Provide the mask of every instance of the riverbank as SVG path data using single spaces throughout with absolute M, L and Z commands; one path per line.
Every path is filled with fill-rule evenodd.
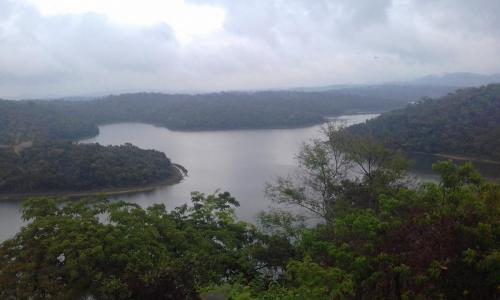
M 412 152 L 407 152 L 411 154 L 424 155 L 429 155 L 440 158 L 466 162 L 473 162 L 491 164 L 496 164 L 500 165 L 500 161 L 498 161 L 487 159 L 475 157 L 460 155 L 441 153 L 431 153 L 414 151 Z
M 474 157 L 462 156 L 458 155 L 446 154 L 436 153 L 438 154 L 431 154 L 434 156 L 449 159 L 453 160 L 462 161 L 478 162 L 483 163 L 496 164 L 500 165 L 500 161 L 496 161 L 487 159 L 483 159 Z
M 39 197 L 47 197 L 70 198 L 70 199 L 100 196 L 113 196 L 133 194 L 152 191 L 158 188 L 176 184 L 182 181 L 187 175 L 187 169 L 181 165 L 173 163 L 172 168 L 173 175 L 162 181 L 140 186 L 128 187 L 112 188 L 82 191 L 49 192 L 37 193 L 24 193 L 4 194 L 0 194 L 0 201 L 21 201 L 28 198 Z

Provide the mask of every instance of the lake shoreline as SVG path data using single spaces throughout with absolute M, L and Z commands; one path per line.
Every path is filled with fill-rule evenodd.
M 434 156 L 446 158 L 454 160 L 465 161 L 477 162 L 493 164 L 499 164 L 500 166 L 500 161 L 485 159 L 473 157 L 462 156 L 458 155 L 446 154 L 437 153 L 439 154 L 434 154 Z
M 172 167 L 173 175 L 163 181 L 139 186 L 125 187 L 100 189 L 96 190 L 78 191 L 50 192 L 37 193 L 7 194 L 0 194 L 0 201 L 22 201 L 29 198 L 46 197 L 68 198 L 72 199 L 77 198 L 81 198 L 101 196 L 109 196 L 130 195 L 138 193 L 148 192 L 156 189 L 162 187 L 174 185 L 180 183 L 187 175 L 187 169 L 181 165 L 172 163 Z
M 476 162 L 481 163 L 496 164 L 500 165 L 500 161 L 498 161 L 487 159 L 476 157 L 467 156 L 451 154 L 440 153 L 436 153 L 420 152 L 414 151 L 416 152 L 411 152 L 409 153 L 417 154 L 430 155 L 436 157 L 447 159 L 449 159 L 459 161 L 468 161 L 473 163 Z
M 305 122 L 301 124 L 287 125 L 263 126 L 263 127 L 248 125 L 250 126 L 232 127 L 206 127 L 208 126 L 186 128 L 170 127 L 164 124 L 151 122 L 139 121 L 128 121 L 108 122 L 96 123 L 97 128 L 104 126 L 124 124 L 142 124 L 154 126 L 160 128 L 166 129 L 173 132 L 186 133 L 210 132 L 239 131 L 256 131 L 298 129 L 304 129 L 334 122 L 339 118 L 347 115 L 351 116 L 364 115 L 379 115 L 387 111 L 358 112 L 347 112 L 329 116 L 323 116 L 321 120 L 309 122 Z M 92 136 L 84 137 L 80 137 L 75 140 L 77 143 L 94 138 L 99 135 L 99 132 Z

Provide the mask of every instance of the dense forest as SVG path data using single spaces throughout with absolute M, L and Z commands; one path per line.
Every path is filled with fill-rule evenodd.
M 8 194 L 17 193 L 60 192 L 69 191 L 77 191 L 139 186 L 161 182 L 167 179 L 179 176 L 169 160 L 164 153 L 158 151 L 140 149 L 130 144 L 119 146 L 103 146 L 96 144 L 73 144 L 69 142 L 54 142 L 50 143 L 38 143 L 19 152 L 13 151 L 9 148 L 0 150 L 0 193 Z
M 322 123 L 326 117 L 348 113 L 370 111 L 386 111 L 405 104 L 397 101 L 343 94 L 331 92 L 317 93 L 285 92 L 233 92 L 195 95 L 132 94 L 109 97 L 89 103 L 80 103 L 79 111 L 85 111 L 96 123 L 123 121 L 137 121 L 158 124 L 172 129 L 189 130 L 232 129 L 251 128 L 279 128 L 294 127 Z
M 233 212 L 238 203 L 228 192 L 215 195 L 192 194 L 192 204 L 179 207 L 171 211 L 158 204 L 145 209 L 137 205 L 96 199 L 86 199 L 78 202 L 47 198 L 31 199 L 23 203 L 23 218 L 29 222 L 16 236 L 0 245 L 0 297 L 4 299 L 26 298 L 43 299 L 201 299 L 309 299 L 495 299 L 499 298 L 500 244 L 500 186 L 483 180 L 470 164 L 456 166 L 449 162 L 438 163 L 433 167 L 441 176 L 441 181 L 416 187 L 405 180 L 406 160 L 399 154 L 370 139 L 360 139 L 342 131 L 329 128 L 325 139 L 314 141 L 304 146 L 298 157 L 301 172 L 296 180 L 282 178 L 269 185 L 267 193 L 276 202 L 303 208 L 321 221 L 312 228 L 303 225 L 307 214 L 298 215 L 284 209 L 262 213 L 257 226 L 238 221 Z
M 76 138 L 96 135 L 99 129 L 87 118 L 74 110 L 67 109 L 64 105 L 43 101 L 14 101 L 0 100 L 0 144 L 11 145 L 26 141 L 69 140 Z
M 252 128 L 280 128 L 297 127 L 321 123 L 326 117 L 349 113 L 364 112 L 380 112 L 404 106 L 406 101 L 348 94 L 334 91 L 320 92 L 308 92 L 277 91 L 275 92 L 232 92 L 193 95 L 146 93 L 127 94 L 86 101 L 66 101 L 62 100 L 46 101 L 12 101 L 0 100 L 0 144 L 11 144 L 29 140 L 76 139 L 97 134 L 99 124 L 119 122 L 139 122 L 155 124 L 172 129 L 185 130 L 235 129 Z
M 181 130 L 295 127 L 321 123 L 328 116 L 361 111 L 383 111 L 400 106 L 402 102 L 332 92 L 316 93 L 288 92 L 234 92 L 197 95 L 175 95 L 148 93 L 128 94 L 86 101 L 43 100 L 17 101 L 0 100 L 0 150 L 2 154 L 0 161 L 0 192 L 5 193 L 23 192 L 28 193 L 50 191 L 70 191 L 143 185 L 160 181 L 172 175 L 172 168 L 168 159 L 158 153 L 143 151 L 129 146 L 122 148 L 76 145 L 68 143 L 78 139 L 98 134 L 98 124 L 119 122 L 144 122 Z
M 426 99 L 416 104 L 409 104 L 406 108 L 382 114 L 380 117 L 368 121 L 364 124 L 353 126 L 350 130 L 357 133 L 366 134 L 382 140 L 392 147 L 396 147 L 408 151 L 414 151 L 430 153 L 443 153 L 478 157 L 500 161 L 500 83 L 476 88 L 463 89 L 439 99 Z

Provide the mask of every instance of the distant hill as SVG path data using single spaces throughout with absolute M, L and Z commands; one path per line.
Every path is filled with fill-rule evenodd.
M 65 142 L 52 142 L 33 145 L 19 153 L 6 149 L 0 149 L 0 196 L 4 194 L 76 191 L 84 191 L 114 188 L 136 187 L 163 182 L 167 180 L 178 180 L 180 175 L 165 154 L 158 151 L 140 149 L 130 144 L 119 146 L 103 146 L 96 144 L 76 144 Z
M 403 103 L 415 102 L 427 97 L 434 98 L 441 97 L 453 92 L 459 88 L 458 86 L 445 86 L 423 85 L 399 84 L 386 84 L 382 85 L 378 85 L 343 88 L 336 91 L 347 94 L 368 97 L 374 97 L 399 101 Z
M 436 100 L 428 99 L 417 104 L 409 105 L 405 108 L 383 114 L 379 117 L 368 121 L 364 124 L 354 126 L 350 130 L 356 133 L 370 135 L 380 139 L 391 146 L 405 150 L 432 153 L 442 153 L 469 156 L 492 159 L 500 161 L 500 83 L 476 88 L 466 88 Z
M 423 85 L 432 86 L 436 87 L 439 86 L 472 87 L 478 87 L 484 85 L 496 83 L 500 83 L 500 74 L 496 74 L 486 75 L 473 73 L 461 72 L 455 73 L 449 73 L 438 75 L 429 75 L 409 82 L 409 84 L 416 85 Z
M 500 74 L 485 75 L 481 74 L 462 72 L 450 73 L 436 75 L 429 75 L 409 81 L 370 85 L 365 85 L 361 84 L 355 85 L 346 85 L 348 84 L 293 88 L 294 91 L 311 92 L 322 92 L 333 91 L 340 92 L 345 94 L 396 100 L 403 102 L 413 102 L 427 97 L 436 98 L 441 97 L 453 92 L 458 89 L 469 87 L 478 87 L 484 85 L 496 83 L 500 83 Z
M 388 99 L 398 101 L 402 103 L 414 102 L 427 97 L 435 98 L 444 96 L 460 88 L 460 86 L 445 86 L 424 84 L 420 85 L 409 83 L 393 83 L 391 84 L 369 85 L 333 85 L 317 87 L 308 87 L 291 89 L 295 91 L 306 92 L 333 92 L 366 97 L 375 97 L 383 99 Z
M 97 135 L 98 129 L 93 122 L 89 120 L 87 116 L 83 115 L 76 110 L 70 109 L 72 103 L 76 104 L 77 102 L 33 100 L 21 101 L 14 101 L 0 100 L 0 145 L 10 145 L 28 141 L 51 140 L 71 140 L 76 138 Z
M 94 101 L 78 103 L 77 111 L 85 114 L 97 123 L 121 122 L 128 121 L 151 123 L 178 130 L 207 130 L 271 128 L 285 128 L 306 126 L 323 122 L 327 117 L 353 113 L 368 112 L 383 112 L 406 105 L 397 100 L 369 96 L 351 95 L 335 91 L 325 92 L 314 92 L 268 91 L 266 92 L 226 92 L 194 95 L 178 94 L 142 93 L 120 95 L 107 97 Z
M 392 99 L 350 94 L 337 91 L 320 92 L 267 91 L 269 92 L 230 92 L 192 95 L 182 94 L 139 93 L 110 96 L 88 101 L 65 101 L 61 100 L 47 101 L 12 101 L 0 100 L 0 145 L 10 145 L 32 140 L 71 140 L 98 134 L 97 125 L 106 123 L 127 122 L 142 122 L 179 130 L 218 130 L 229 129 L 286 128 L 306 126 L 324 122 L 327 117 L 364 112 L 383 112 L 404 106 L 408 102 Z

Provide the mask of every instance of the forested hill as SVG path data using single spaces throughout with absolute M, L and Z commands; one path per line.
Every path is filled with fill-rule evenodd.
M 415 151 L 431 153 L 442 153 L 486 158 L 500 161 L 500 84 L 492 84 L 484 87 L 463 89 L 439 99 L 428 99 L 399 110 L 386 113 L 361 125 L 353 126 L 351 130 L 358 133 L 369 134 L 385 141 L 388 145 L 408 151 Z
M 150 123 L 173 129 L 184 130 L 236 129 L 251 128 L 278 128 L 297 127 L 321 123 L 325 117 L 358 112 L 381 112 L 405 106 L 405 101 L 357 95 L 348 95 L 338 92 L 306 92 L 277 91 L 275 92 L 233 92 L 193 95 L 146 93 L 127 94 L 86 101 L 10 101 L 0 100 L 0 144 L 13 144 L 29 140 L 71 140 L 97 134 L 99 124 L 118 122 L 139 122 Z
M 110 96 L 96 101 L 76 103 L 77 111 L 86 113 L 97 123 L 124 121 L 137 121 L 158 124 L 172 129 L 189 130 L 260 128 L 280 128 L 295 127 L 319 123 L 323 121 L 325 117 L 348 113 L 363 112 L 378 112 L 387 111 L 404 105 L 401 101 L 355 95 L 349 95 L 337 92 L 313 92 L 270 91 L 266 92 L 229 92 L 193 95 L 176 95 L 152 93 L 127 94 L 116 96 Z
M 51 102 L 45 101 L 14 101 L 0 100 L 0 144 L 16 144 L 25 141 L 50 140 L 69 140 L 80 137 L 92 136 L 98 134 L 98 129 L 93 122 L 76 110 L 70 110 L 67 106 L 55 101 Z
M 432 98 L 444 96 L 458 89 L 464 87 L 459 86 L 449 85 L 445 86 L 425 84 L 399 83 L 392 84 L 342 86 L 335 85 L 312 88 L 298 88 L 297 91 L 310 91 L 308 92 L 317 91 L 334 91 L 345 94 L 379 98 L 384 99 L 392 99 L 407 103 L 417 101 L 424 97 L 432 97 Z
M 96 144 L 74 144 L 66 142 L 54 143 L 47 144 L 37 144 L 24 150 L 20 153 L 16 153 L 10 149 L 0 149 L 0 194 L 53 192 L 100 190 L 110 188 L 135 187 L 163 182 L 168 179 L 179 179 L 180 177 L 169 160 L 164 153 L 157 151 L 140 149 L 130 144 L 119 146 L 103 146 Z

